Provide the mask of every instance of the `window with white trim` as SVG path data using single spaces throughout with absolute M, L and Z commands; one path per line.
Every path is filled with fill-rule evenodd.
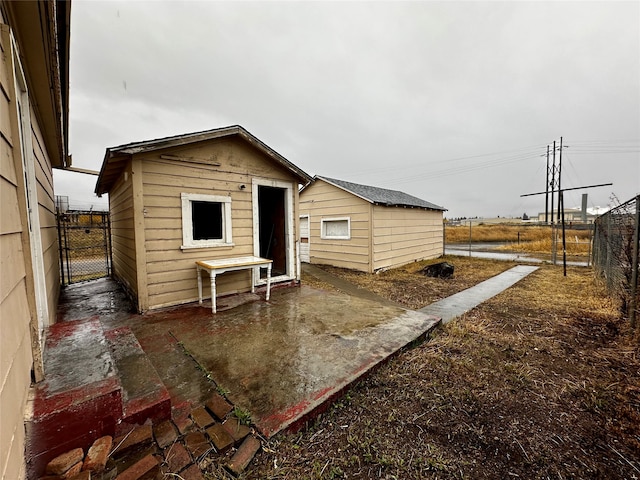
M 182 217 L 183 249 L 223 246 L 232 246 L 231 201 L 231 197 L 214 195 L 181 193 Z
M 331 218 L 321 219 L 321 239 L 337 239 L 350 240 L 350 217 L 342 217 L 340 218 Z

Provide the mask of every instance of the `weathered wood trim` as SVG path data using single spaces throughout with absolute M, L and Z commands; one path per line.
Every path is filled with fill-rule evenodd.
M 135 246 L 136 262 L 137 295 L 138 303 L 137 308 L 139 312 L 143 312 L 149 309 L 149 299 L 146 260 L 145 235 L 145 223 L 144 219 L 145 215 L 144 200 L 143 177 L 142 160 L 133 156 L 131 164 L 132 194 L 133 200 L 134 230 L 134 242 Z
M 369 230 L 368 261 L 368 273 L 374 273 L 374 234 L 376 226 L 375 218 L 374 213 L 374 209 L 373 205 L 369 205 Z

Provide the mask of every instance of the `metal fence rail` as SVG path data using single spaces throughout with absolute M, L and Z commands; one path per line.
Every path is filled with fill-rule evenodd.
M 595 224 L 593 255 L 593 262 L 594 268 L 605 280 L 609 291 L 621 299 L 623 312 L 627 315 L 633 328 L 636 327 L 640 302 L 640 293 L 638 287 L 638 276 L 639 262 L 638 258 L 640 231 L 640 196 L 635 197 L 596 219 Z
M 58 224 L 61 276 L 63 285 L 110 276 L 111 271 L 111 252 L 109 214 L 105 212 L 79 211 L 58 212 Z

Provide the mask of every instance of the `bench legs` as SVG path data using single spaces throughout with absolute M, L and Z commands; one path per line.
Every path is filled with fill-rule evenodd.
M 202 271 L 207 270 L 209 271 L 210 279 L 211 299 L 212 307 L 212 313 L 217 313 L 216 290 L 216 271 L 212 269 L 210 270 L 197 266 L 197 279 L 199 304 L 203 304 L 203 294 Z M 267 279 L 266 300 L 267 302 L 270 298 L 271 276 L 272 264 L 267 264 Z M 257 268 L 251 268 L 251 292 L 255 293 L 256 273 L 256 269 L 259 273 L 259 267 Z
M 266 300 L 267 302 L 270 298 L 271 275 L 272 265 L 273 264 L 268 264 L 267 269 L 267 285 L 266 296 Z
M 214 270 L 211 270 L 210 273 L 211 296 L 212 308 L 212 313 L 216 313 L 217 312 L 216 291 L 216 274 Z

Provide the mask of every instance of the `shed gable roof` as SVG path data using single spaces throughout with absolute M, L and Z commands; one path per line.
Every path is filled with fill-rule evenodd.
M 373 204 L 394 207 L 404 207 L 421 208 L 433 210 L 445 211 L 445 208 L 397 190 L 392 190 L 349 182 L 322 176 L 315 176 L 314 179 L 319 179 L 324 181 L 363 199 Z
M 182 146 L 215 139 L 236 136 L 260 151 L 272 160 L 292 173 L 300 183 L 305 184 L 312 180 L 312 177 L 254 136 L 241 126 L 236 125 L 204 131 L 126 144 L 106 149 L 105 157 L 96 185 L 95 194 L 100 195 L 109 192 L 126 164 L 127 160 L 134 154 L 144 153 L 167 148 Z

